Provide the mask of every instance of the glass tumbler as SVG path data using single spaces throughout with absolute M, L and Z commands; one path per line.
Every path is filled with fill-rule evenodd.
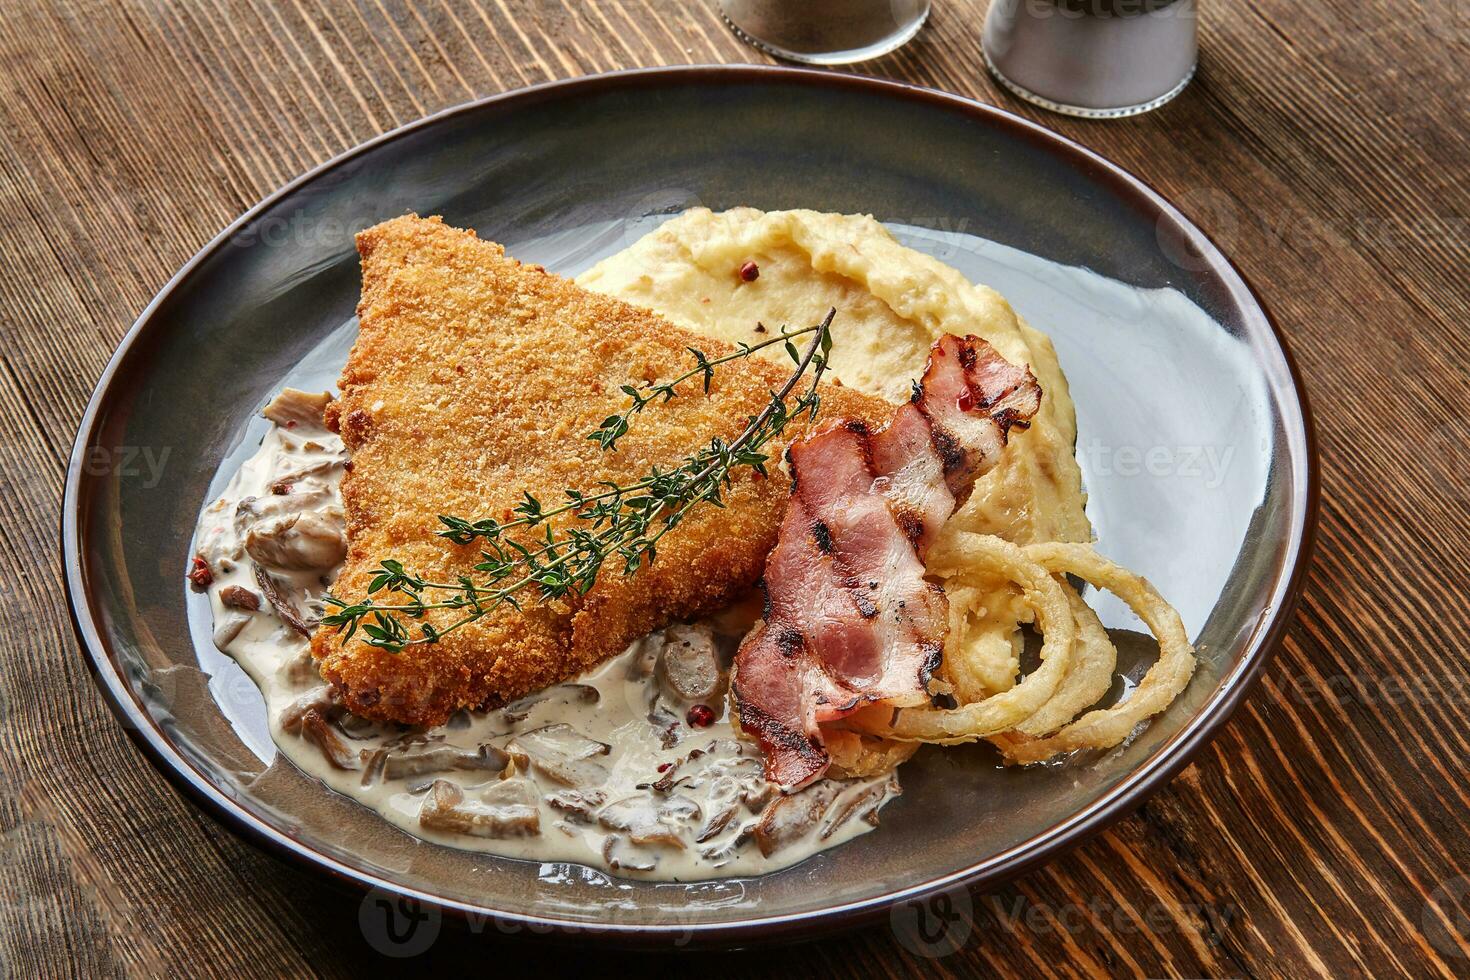
M 1018 97 L 1056 112 L 1091 118 L 1113 118 L 1133 115 L 1159 107 L 1181 93 L 1195 73 L 1197 57 L 1197 0 L 993 0 L 987 13 L 981 45 L 988 68 L 1000 83 Z
M 875 58 L 893 51 L 913 37 L 928 17 L 931 0 L 718 0 L 721 14 L 738 36 L 758 48 L 785 60 L 823 65 L 844 64 Z

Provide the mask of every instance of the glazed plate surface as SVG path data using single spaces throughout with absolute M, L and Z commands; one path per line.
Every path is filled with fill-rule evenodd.
M 1242 699 L 1284 626 L 1308 548 L 1315 501 L 1311 434 L 1301 389 L 1273 324 L 1247 284 L 1200 230 L 1142 183 L 1073 143 L 991 107 L 890 83 L 793 69 L 693 68 L 633 72 L 542 86 L 450 110 L 364 145 L 291 184 L 243 217 L 191 261 L 146 310 L 106 370 L 81 425 L 68 477 L 64 516 L 65 571 L 78 633 L 108 697 L 150 760 L 207 809 L 255 842 L 352 883 L 409 895 L 443 909 L 513 925 L 655 944 L 787 938 L 880 915 L 897 902 L 950 887 L 995 883 L 1106 826 L 1180 769 Z M 872 213 L 909 244 L 994 287 L 1055 342 L 1078 409 L 1080 461 L 1101 552 L 1150 578 L 1178 608 L 1201 656 L 1189 690 L 1130 742 L 1083 765 L 1004 771 L 988 746 L 924 750 L 901 771 L 905 795 L 884 809 L 880 829 L 774 876 L 683 884 L 624 881 L 578 865 L 517 862 L 418 842 L 275 759 L 259 694 L 241 671 L 210 645 L 206 602 L 186 592 L 182 576 L 200 503 L 222 487 L 221 462 L 248 455 L 265 428 L 257 412 L 280 386 L 331 387 L 353 338 L 359 273 L 352 233 L 405 210 L 438 215 L 570 276 L 693 205 Z M 1150 651 L 1124 605 L 1095 600 L 1136 680 Z

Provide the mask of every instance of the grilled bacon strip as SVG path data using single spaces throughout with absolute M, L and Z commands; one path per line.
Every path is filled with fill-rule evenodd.
M 872 702 L 904 707 L 928 703 L 927 683 L 940 663 L 949 620 L 943 588 L 925 580 L 924 558 L 940 528 L 971 491 L 977 478 L 997 461 L 1011 431 L 1026 429 L 1040 405 L 1041 390 L 1029 369 L 1010 364 L 981 338 L 944 336 L 934 344 L 921 382 L 887 427 L 875 433 L 859 421 L 839 420 L 789 448 L 787 456 L 793 479 L 792 494 L 763 579 L 765 615 L 743 642 L 736 658 L 733 691 L 742 728 L 760 742 L 765 753 L 767 778 L 791 792 L 822 776 L 831 761 L 818 728 Z

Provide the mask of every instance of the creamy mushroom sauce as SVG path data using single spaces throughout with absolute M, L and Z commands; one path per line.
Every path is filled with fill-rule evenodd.
M 783 797 L 763 777 L 759 750 L 732 729 L 726 708 L 727 667 L 749 620 L 731 614 L 655 632 L 586 674 L 494 710 L 458 713 L 444 726 L 430 730 L 366 721 L 336 705 L 310 654 L 307 633 L 323 613 L 322 599 L 346 555 L 345 524 L 339 490 L 347 455 L 340 439 L 320 425 L 325 398 L 287 389 L 264 410 L 274 425 L 219 498 L 204 508 L 192 553 L 208 565 L 215 645 L 242 665 L 264 694 L 275 744 L 298 767 L 410 833 L 435 843 L 539 861 L 577 861 L 631 877 L 678 881 L 765 873 L 788 866 L 873 828 L 882 805 L 900 792 L 896 774 L 860 779 L 827 779 L 798 794 Z M 698 703 L 710 708 L 708 725 L 690 724 L 690 710 Z

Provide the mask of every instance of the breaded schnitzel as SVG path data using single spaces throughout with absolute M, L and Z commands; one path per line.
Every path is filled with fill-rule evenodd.
M 717 357 L 731 346 L 677 329 L 651 312 L 584 290 L 565 279 L 506 257 L 502 247 L 432 219 L 408 216 L 382 223 L 357 235 L 363 270 L 359 336 L 340 379 L 341 397 L 327 409 L 327 425 L 341 434 L 352 458 L 342 489 L 350 550 L 333 594 L 350 602 L 362 601 L 373 572 L 384 558 L 395 558 L 417 575 L 444 582 L 472 574 L 480 551 L 436 536 L 439 515 L 505 518 L 527 491 L 544 501 L 562 501 L 564 490 L 639 479 L 653 466 L 669 467 L 717 436 L 733 439 L 790 372 L 758 358 L 722 365 L 707 396 L 696 385 L 636 417 L 614 452 L 605 452 L 585 435 L 628 404 L 620 386 L 671 378 L 691 366 L 687 345 Z M 528 595 L 522 613 L 506 605 L 433 643 L 388 653 L 324 627 L 311 640 L 321 670 L 351 710 L 366 717 L 418 725 L 441 724 L 458 708 L 502 703 L 580 673 L 654 628 L 718 610 L 756 582 L 774 542 L 789 488 L 779 475 L 765 479 L 740 470 L 722 508 L 700 506 L 660 543 L 657 561 L 628 578 L 610 564 L 587 595 L 541 603 Z M 824 385 L 822 413 L 876 421 L 892 413 L 891 405 L 847 389 Z M 434 610 L 425 619 L 440 629 L 460 616 L 456 611 Z M 769 451 L 773 457 L 799 432 L 794 424 Z

